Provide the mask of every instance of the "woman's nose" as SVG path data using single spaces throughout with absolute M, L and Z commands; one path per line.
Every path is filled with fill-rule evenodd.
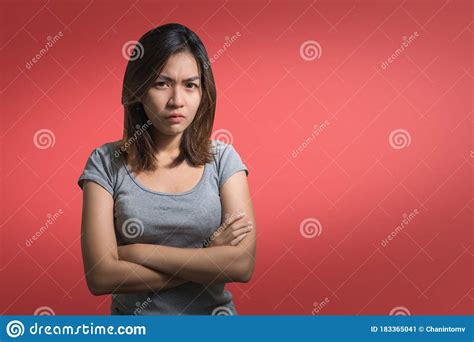
M 176 107 L 182 107 L 184 103 L 183 102 L 182 90 L 178 87 L 174 87 L 173 94 L 172 92 L 172 96 L 170 99 L 170 105 L 172 105 Z

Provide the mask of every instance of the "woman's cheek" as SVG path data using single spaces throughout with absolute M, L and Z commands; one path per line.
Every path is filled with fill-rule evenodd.
M 193 106 L 194 110 L 197 110 L 201 101 L 201 96 L 200 92 L 197 92 L 193 98 Z

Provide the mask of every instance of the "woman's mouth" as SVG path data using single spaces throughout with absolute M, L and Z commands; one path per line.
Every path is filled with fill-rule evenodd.
M 180 123 L 180 122 L 184 120 L 184 117 L 170 117 L 168 118 L 169 122 L 170 122 L 174 124 Z
M 179 123 L 185 119 L 184 115 L 183 115 L 179 113 L 174 113 L 166 117 L 166 118 L 170 123 L 175 124 Z

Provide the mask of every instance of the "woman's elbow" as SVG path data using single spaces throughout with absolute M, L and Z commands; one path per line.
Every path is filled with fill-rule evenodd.
M 244 270 L 241 280 L 242 283 L 247 283 L 251 280 L 253 273 L 253 267 L 250 269 Z
M 88 286 L 89 290 L 90 293 L 94 296 L 100 296 L 104 295 L 109 294 L 108 292 L 102 289 L 101 288 Z
M 246 283 L 248 283 L 251 279 L 253 274 L 254 266 L 254 259 L 250 256 L 245 256 L 247 257 L 241 259 L 241 262 L 238 268 L 237 277 L 237 282 Z
M 95 275 L 90 275 L 92 276 L 86 276 L 86 281 L 88 289 L 91 294 L 95 296 L 99 296 L 104 295 L 112 293 L 111 292 L 108 286 L 104 280 L 104 277 L 100 277 Z
M 86 280 L 87 286 L 91 294 L 95 296 L 99 296 L 113 293 L 113 280 L 114 278 L 112 268 L 114 266 L 107 262 L 107 264 L 97 265 L 97 267 L 91 269 L 86 271 Z
M 251 274 L 248 272 L 242 272 L 244 273 L 240 274 L 237 280 L 237 282 L 244 283 L 248 283 L 251 279 Z

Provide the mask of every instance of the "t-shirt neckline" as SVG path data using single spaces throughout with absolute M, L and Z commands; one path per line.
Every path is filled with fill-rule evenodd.
M 204 169 L 201 177 L 198 183 L 191 189 L 183 192 L 173 193 L 157 191 L 149 189 L 141 184 L 135 177 L 125 161 L 122 157 L 122 162 L 128 175 L 133 182 L 140 188 L 145 191 L 151 193 L 164 196 L 178 196 L 190 194 L 198 189 L 204 181 L 205 179 L 208 166 L 208 162 L 204 165 Z

